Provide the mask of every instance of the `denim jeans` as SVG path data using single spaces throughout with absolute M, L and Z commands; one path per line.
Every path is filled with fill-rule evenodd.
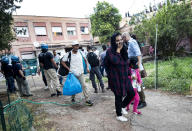
M 8 91 L 10 92 L 14 92 L 16 90 L 14 82 L 14 80 L 13 76 L 8 77 L 6 79 L 6 83 L 8 87 Z

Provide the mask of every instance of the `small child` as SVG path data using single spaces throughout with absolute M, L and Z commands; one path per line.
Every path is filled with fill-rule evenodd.
M 142 82 L 139 71 L 138 64 L 138 58 L 136 57 L 134 57 L 130 59 L 130 63 L 131 79 L 132 85 L 134 89 L 135 95 L 133 99 L 128 105 L 127 107 L 127 111 L 129 110 L 129 106 L 131 102 L 134 101 L 133 108 L 133 113 L 137 114 L 141 114 L 142 113 L 137 110 L 137 109 L 139 102 L 140 98 L 138 92 L 139 91 L 140 93 L 141 89 L 141 86 Z

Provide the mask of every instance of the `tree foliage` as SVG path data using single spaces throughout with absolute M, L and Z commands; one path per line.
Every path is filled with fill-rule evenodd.
M 146 19 L 140 24 L 135 27 L 134 32 L 138 37 L 139 41 L 145 41 L 147 38 L 152 46 L 155 42 L 155 38 L 156 32 L 155 34 L 155 29 L 156 23 L 158 26 L 158 51 L 161 51 L 163 56 L 171 56 L 176 54 L 178 50 L 178 44 L 182 39 L 187 37 L 190 38 L 192 37 L 192 9 L 190 3 L 184 1 L 178 4 L 171 4 L 168 0 L 168 4 L 158 11 L 155 16 L 154 16 L 150 19 Z
M 22 2 L 22 0 L 0 0 L 0 50 L 9 49 L 11 48 L 11 44 L 10 44 L 15 38 L 12 27 L 13 18 L 12 17 L 12 11 L 13 13 L 16 9 L 21 8 L 15 4 L 19 2 Z
M 104 1 L 105 2 L 98 2 L 95 8 L 94 7 L 94 12 L 90 17 L 91 21 L 91 25 L 92 35 L 94 36 L 98 36 L 101 43 L 103 43 L 107 42 L 113 33 L 119 30 L 119 23 L 121 20 L 121 15 L 119 13 L 118 9 L 116 8 L 112 5 Z

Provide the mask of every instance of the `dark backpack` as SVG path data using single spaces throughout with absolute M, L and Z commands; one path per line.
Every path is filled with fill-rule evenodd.
M 62 62 L 63 56 L 62 59 L 60 61 L 60 67 L 58 71 L 58 74 L 62 76 L 64 76 L 68 75 L 69 71 L 68 69 L 63 66 L 61 62 Z M 69 67 L 70 67 L 71 57 L 71 52 L 69 52 L 68 58 L 66 62 L 65 60 L 65 64 Z
M 93 67 L 99 66 L 99 59 L 98 59 L 96 54 L 93 52 L 89 52 L 91 53 L 88 53 L 87 57 L 88 61 L 92 68 Z

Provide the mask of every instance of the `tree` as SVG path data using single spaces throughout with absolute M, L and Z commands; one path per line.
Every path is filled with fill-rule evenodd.
M 10 44 L 15 38 L 12 27 L 13 18 L 12 17 L 12 13 L 17 9 L 21 7 L 19 6 L 18 6 L 14 3 L 18 3 L 23 1 L 21 0 L 0 0 L 0 51 L 5 49 L 9 49 L 11 48 L 11 44 Z
M 99 37 L 99 41 L 102 43 L 108 42 L 113 33 L 119 31 L 119 23 L 121 20 L 122 19 L 120 14 L 119 13 L 118 9 L 113 6 L 113 5 L 108 3 L 104 1 L 105 2 L 98 2 L 95 8 L 94 9 L 94 13 L 90 16 L 91 24 L 92 25 L 91 28 L 93 37 L 97 36 Z
M 190 38 L 192 37 L 192 11 L 190 3 L 186 3 L 185 1 L 179 4 L 171 4 L 168 0 L 168 4 L 158 11 L 156 15 L 150 19 L 148 19 L 144 20 L 141 24 L 136 26 L 134 32 L 135 34 L 139 36 L 139 40 L 143 40 L 147 37 L 149 40 L 152 46 L 155 42 L 155 25 L 158 24 L 158 50 L 162 52 L 162 56 L 172 56 L 179 52 L 178 45 L 182 39 L 187 37 Z

